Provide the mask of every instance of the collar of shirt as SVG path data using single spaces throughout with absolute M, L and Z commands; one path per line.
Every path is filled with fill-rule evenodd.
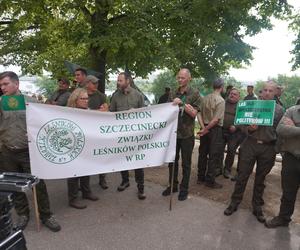
M 180 86 L 176 91 L 176 95 L 186 95 L 190 94 L 191 90 L 190 86 L 187 86 L 186 90 L 182 93 L 180 90 Z

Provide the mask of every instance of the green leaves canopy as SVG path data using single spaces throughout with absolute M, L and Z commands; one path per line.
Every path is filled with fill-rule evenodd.
M 243 41 L 244 36 L 256 34 L 262 30 L 271 28 L 270 19 L 272 15 L 281 15 L 287 12 L 289 8 L 285 1 L 271 0 L 176 0 L 172 1 L 156 0 L 56 0 L 2 0 L 0 7 L 0 29 L 1 34 L 0 45 L 0 63 L 5 65 L 14 64 L 20 65 L 25 73 L 39 74 L 45 69 L 56 76 L 66 73 L 62 61 L 68 60 L 104 73 L 115 71 L 121 68 L 129 70 L 141 77 L 158 68 L 168 68 L 174 71 L 183 66 L 190 68 L 194 77 L 200 76 L 209 80 L 217 75 L 225 73 L 231 66 L 239 67 L 250 62 L 253 47 Z

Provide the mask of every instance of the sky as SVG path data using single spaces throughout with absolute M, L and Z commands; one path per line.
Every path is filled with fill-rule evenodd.
M 256 48 L 253 53 L 253 60 L 251 61 L 251 65 L 241 69 L 230 69 L 229 74 L 238 80 L 245 83 L 258 81 L 259 80 L 266 80 L 271 77 L 275 77 L 279 74 L 294 75 L 300 75 L 300 69 L 293 71 L 291 70 L 292 66 L 291 60 L 293 55 L 289 54 L 293 47 L 292 42 L 295 38 L 295 34 L 288 29 L 288 22 L 274 19 L 272 23 L 274 26 L 272 30 L 265 30 L 253 37 L 249 37 L 245 38 L 245 41 Z M 293 5 L 298 10 L 300 10 L 300 0 L 288 0 L 288 3 Z M 4 70 L 14 70 L 20 73 L 19 69 L 13 66 L 4 68 L 0 64 L 0 72 Z M 150 76 L 150 80 L 154 79 L 157 72 L 154 75 Z
M 292 56 L 290 52 L 293 48 L 292 41 L 295 40 L 296 35 L 292 31 L 288 29 L 288 24 L 286 21 L 276 20 L 272 21 L 274 27 L 271 31 L 265 30 L 255 36 L 246 38 L 245 41 L 256 48 L 253 53 L 253 60 L 251 61 L 251 65 L 243 69 L 232 69 L 229 73 L 238 80 L 244 82 L 250 82 L 260 80 L 266 80 L 271 77 L 275 77 L 279 74 L 294 75 L 300 75 L 300 69 L 293 71 L 291 70 L 292 66 L 291 59 L 292 61 Z M 288 3 L 294 6 L 296 10 L 300 10 L 300 0 L 289 0 Z

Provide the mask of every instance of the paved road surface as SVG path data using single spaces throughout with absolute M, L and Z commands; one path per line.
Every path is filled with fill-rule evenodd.
M 55 213 L 62 226 L 62 231 L 54 234 L 43 226 L 40 232 L 35 231 L 34 217 L 32 213 L 30 222 L 25 232 L 28 249 L 56 250 L 81 249 L 85 250 L 92 249 L 118 249 L 165 250 L 172 249 L 176 250 L 201 249 L 209 250 L 214 249 L 239 249 L 243 250 L 250 249 L 263 249 L 277 250 L 300 249 L 300 225 L 291 224 L 289 228 L 267 229 L 254 218 L 250 211 L 241 209 L 229 218 L 223 215 L 225 205 L 199 197 L 192 196 L 187 200 L 183 202 L 178 201 L 176 194 L 174 198 L 173 211 L 168 211 L 169 199 L 161 196 L 162 186 L 147 181 L 146 186 L 147 200 L 139 201 L 136 196 L 136 187 L 133 179 L 131 179 L 131 186 L 123 192 L 117 192 L 116 188 L 120 180 L 119 173 L 108 174 L 109 189 L 104 191 L 98 186 L 96 176 L 92 177 L 92 188 L 95 194 L 99 195 L 99 202 L 88 202 L 88 208 L 84 210 L 76 210 L 67 206 L 67 193 L 65 180 L 47 181 L 51 201 L 52 209 Z

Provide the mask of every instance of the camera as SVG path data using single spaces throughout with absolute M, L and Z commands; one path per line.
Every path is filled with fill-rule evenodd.
M 29 190 L 39 182 L 38 178 L 29 174 L 17 173 L 5 173 L 0 174 L 0 250 L 26 250 L 26 242 L 22 230 L 14 228 L 11 214 L 11 210 L 15 204 L 13 202 L 14 198 L 14 194 L 17 192 L 25 192 Z

